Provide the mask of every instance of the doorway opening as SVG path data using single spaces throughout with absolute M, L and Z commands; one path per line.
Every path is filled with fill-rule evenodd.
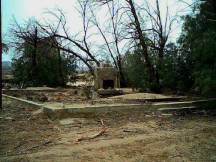
M 114 80 L 103 80 L 103 88 L 105 89 L 109 89 L 109 88 L 113 89 L 114 87 Z

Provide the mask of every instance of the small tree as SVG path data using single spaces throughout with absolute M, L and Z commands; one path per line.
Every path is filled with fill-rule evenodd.
M 67 76 L 75 71 L 75 57 L 67 57 L 65 53 L 61 53 L 60 49 L 56 46 L 57 42 L 56 38 L 52 37 L 45 37 L 42 32 L 38 30 L 37 23 L 36 21 L 29 21 L 25 26 L 21 26 L 17 24 L 11 29 L 14 38 L 11 44 L 15 47 L 17 54 L 13 60 L 12 65 L 13 73 L 15 78 L 15 82 L 18 83 L 35 86 L 45 85 L 52 86 L 64 86 L 67 81 Z
M 138 49 L 133 52 L 130 52 L 126 53 L 123 65 L 124 72 L 128 86 L 130 86 L 134 88 L 140 88 L 143 90 L 147 90 L 149 87 L 147 79 L 148 78 L 146 70 L 145 65 L 141 59 L 140 54 L 141 50 Z
M 184 21 L 182 33 L 178 41 L 180 45 L 181 49 L 181 55 L 184 56 L 184 61 L 189 68 L 188 68 L 191 72 L 191 76 L 186 78 L 185 78 L 184 82 L 193 82 L 193 86 L 190 88 L 194 88 L 195 91 L 204 95 L 208 95 L 215 96 L 216 94 L 216 53 L 216 21 L 212 21 L 216 19 L 216 5 L 214 0 L 207 0 L 203 1 L 197 0 L 197 5 L 194 12 L 190 15 L 184 16 Z M 187 73 L 186 69 L 182 74 Z

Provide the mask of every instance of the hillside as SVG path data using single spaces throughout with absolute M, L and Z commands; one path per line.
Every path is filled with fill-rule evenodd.
M 3 76 L 5 74 L 10 74 L 11 72 L 11 62 L 9 61 L 3 61 L 2 64 L 2 72 Z

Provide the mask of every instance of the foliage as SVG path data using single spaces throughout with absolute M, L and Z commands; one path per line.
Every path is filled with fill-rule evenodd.
M 204 95 L 216 95 L 216 20 L 216 3 L 212 0 L 206 0 L 201 3 L 197 6 L 198 12 L 195 10 L 194 14 L 186 16 L 184 19 L 183 31 L 179 40 L 180 48 L 181 46 L 181 54 L 185 56 L 185 61 L 191 70 L 192 76 L 191 78 L 185 78 L 184 82 L 187 82 L 189 80 L 193 81 L 193 88 L 198 92 Z M 186 72 L 184 70 L 183 74 Z
M 13 73 L 15 80 L 15 82 L 19 84 L 23 84 L 29 86 L 40 86 L 44 85 L 51 86 L 64 86 L 68 80 L 68 76 L 70 75 L 74 75 L 75 70 L 76 66 L 74 58 L 69 58 L 65 57 L 62 53 L 61 56 L 56 49 L 50 47 L 48 44 L 38 47 L 37 54 L 37 58 L 36 60 L 37 64 L 35 68 L 36 68 L 36 72 L 34 78 L 31 76 L 32 66 L 31 67 L 32 59 L 31 54 L 34 50 L 32 46 L 28 44 L 25 48 L 23 53 L 20 54 L 22 55 L 13 59 L 12 64 Z M 61 59 L 61 63 L 59 66 L 59 59 Z M 59 68 L 61 68 L 61 72 Z
M 164 53 L 163 58 L 158 57 L 158 51 L 148 47 L 149 52 L 151 61 L 153 64 L 155 73 L 158 79 L 157 83 L 163 91 L 165 89 L 170 89 L 175 91 L 188 92 L 195 92 L 199 94 L 210 96 L 216 96 L 216 4 L 214 0 L 203 0 L 201 1 L 197 0 L 197 5 L 194 9 L 194 11 L 192 14 L 188 15 L 183 18 L 184 22 L 182 32 L 177 45 L 173 44 L 167 44 L 164 49 Z M 152 85 L 146 83 L 146 78 L 145 76 L 147 72 L 144 63 L 140 57 L 136 50 L 126 56 L 126 60 L 127 65 L 125 69 L 127 74 L 128 79 L 133 86 L 138 87 L 145 89 L 152 89 Z
M 186 78 L 191 78 L 191 71 L 188 65 L 184 60 L 184 56 L 182 55 L 178 55 L 178 49 L 175 44 L 171 43 L 166 46 L 166 51 L 163 58 L 163 63 L 161 66 L 160 71 L 158 71 L 160 76 L 160 85 L 161 90 L 171 90 L 176 92 L 179 91 L 184 92 L 182 91 L 187 91 L 192 85 L 191 81 Z M 153 89 L 154 85 L 148 83 L 148 78 L 146 74 L 147 73 L 146 68 L 144 62 L 140 56 L 140 51 L 138 50 L 133 51 L 135 52 L 128 53 L 126 54 L 124 64 L 124 72 L 126 76 L 127 82 L 130 84 L 127 86 L 131 86 L 136 88 L 140 88 L 145 91 L 148 90 Z M 153 51 L 151 57 L 153 61 L 154 59 L 154 65 L 157 66 L 158 64 L 156 58 L 158 58 L 154 56 Z
M 132 86 L 134 88 L 138 88 L 147 89 L 148 87 L 147 77 L 145 69 L 146 69 L 144 64 L 140 56 L 140 51 L 138 50 L 135 51 L 130 53 L 128 52 L 125 57 L 123 64 L 124 73 L 126 81 L 128 85 L 128 86 Z

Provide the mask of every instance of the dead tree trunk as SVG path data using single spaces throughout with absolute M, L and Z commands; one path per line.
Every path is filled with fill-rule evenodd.
M 131 12 L 134 18 L 134 20 L 136 31 L 138 34 L 138 38 L 143 51 L 142 52 L 143 56 L 145 60 L 145 63 L 149 77 L 149 81 L 150 83 L 154 83 L 155 82 L 155 78 L 154 69 L 152 65 L 148 54 L 147 47 L 144 36 L 142 32 L 141 26 L 135 9 L 134 4 L 132 0 L 129 0 L 127 1 L 130 7 Z
M 37 69 L 37 63 L 36 59 L 37 55 L 37 51 L 38 37 L 38 31 L 36 26 L 34 33 L 33 44 L 32 61 L 32 80 L 34 85 L 36 81 Z
M 1 50 L 0 58 L 1 62 L 0 67 L 1 73 L 2 71 L 2 52 L 3 54 L 2 49 L 2 31 L 0 31 L 0 52 Z M 0 103 L 0 108 L 2 111 L 2 93 L 0 93 L 1 100 Z M 2 74 L 0 77 L 1 85 L 1 90 L 2 88 Z M 0 14 L 0 18 L 1 16 L 1 10 L 2 12 L 1 4 L 1 0 L 0 2 L 0 11 L 1 9 Z M 1 24 L 2 20 L 1 18 L 0 21 L 0 29 L 2 26 L 2 22 Z
M 61 49 L 57 48 L 58 56 L 58 63 L 59 77 L 59 82 L 61 86 L 64 86 L 64 80 L 62 66 L 62 61 L 61 57 L 60 50 Z

